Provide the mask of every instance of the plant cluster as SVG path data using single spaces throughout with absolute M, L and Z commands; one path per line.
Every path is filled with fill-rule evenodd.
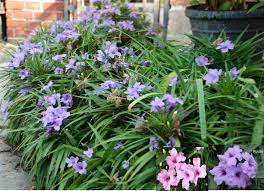
M 263 138 L 261 131 L 263 120 L 263 84 L 258 82 L 263 80 L 261 62 L 254 59 L 261 53 L 256 53 L 256 47 L 261 40 L 261 34 L 245 42 L 240 41 L 241 36 L 233 43 L 223 36 L 213 43 L 210 39 L 200 39 L 190 36 L 195 46 L 174 45 L 159 38 L 156 32 L 150 29 L 143 16 L 127 4 L 119 1 L 94 0 L 94 7 L 88 9 L 77 20 L 64 22 L 59 20 L 49 28 L 38 32 L 26 42 L 20 45 L 5 68 L 1 72 L 1 79 L 5 80 L 5 102 L 1 105 L 0 113 L 8 122 L 7 128 L 9 132 L 7 142 L 22 152 L 22 161 L 35 177 L 37 189 L 106 189 L 158 189 L 156 177 L 158 173 L 157 156 L 166 157 L 162 148 L 208 146 L 214 144 L 249 144 L 250 139 L 253 145 L 261 145 Z M 203 189 L 199 183 L 194 189 L 191 185 L 189 190 Z

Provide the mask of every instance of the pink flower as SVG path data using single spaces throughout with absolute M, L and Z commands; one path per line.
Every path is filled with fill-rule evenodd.
M 177 186 L 179 182 L 179 180 L 175 175 L 174 177 L 175 171 L 173 169 L 169 169 L 168 171 L 164 169 L 158 174 L 157 179 L 162 185 L 165 190 L 170 190 L 170 187 L 173 186 Z
M 199 166 L 201 165 L 201 163 L 200 158 L 193 158 L 193 163 L 194 173 L 194 177 L 192 181 L 196 186 L 197 184 L 197 182 L 199 178 L 205 178 L 207 174 L 206 171 L 206 165 Z
M 176 149 L 174 147 L 173 149 L 169 151 L 170 155 L 171 156 L 167 156 L 166 161 L 170 168 L 175 168 L 177 164 L 177 163 L 182 162 L 186 160 L 186 156 L 185 158 L 184 153 L 180 152 L 178 153 Z
M 181 170 L 177 171 L 177 177 L 180 179 L 182 179 L 182 188 L 186 189 L 187 190 L 189 189 L 190 183 L 190 181 L 191 183 L 194 177 L 194 172 L 193 165 L 188 164 L 184 163 L 182 163 L 181 168 Z

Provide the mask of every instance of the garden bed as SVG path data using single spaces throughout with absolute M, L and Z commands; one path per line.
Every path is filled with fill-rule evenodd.
M 263 142 L 263 84 L 258 82 L 263 81 L 262 61 L 255 61 L 256 46 L 262 39 L 260 35 L 245 42 L 236 41 L 232 42 L 222 37 L 215 42 L 190 36 L 195 46 L 173 45 L 159 38 L 156 32 L 148 28 L 143 16 L 124 3 L 118 3 L 113 6 L 97 1 L 96 8 L 91 8 L 81 15 L 79 20 L 71 22 L 57 22 L 48 29 L 44 29 L 20 46 L 3 72 L 2 79 L 11 79 L 6 87 L 9 91 L 5 95 L 5 100 L 0 111 L 2 116 L 9 121 L 7 142 L 21 150 L 23 163 L 31 170 L 31 174 L 36 177 L 36 189 L 94 189 L 98 190 L 163 189 L 173 188 L 195 190 L 206 190 L 208 184 L 207 177 L 210 173 L 210 187 L 225 188 L 229 185 L 222 183 L 217 187 L 210 170 L 219 165 L 216 156 L 234 145 L 239 145 L 244 150 L 239 150 L 240 156 L 244 151 L 250 153 L 257 149 Z M 232 184 L 232 188 L 261 188 L 264 183 L 260 177 L 262 172 L 249 174 L 245 184 Z M 258 165 L 252 171 L 263 168 L 263 164 L 260 160 L 263 154 L 253 155 Z M 169 155 L 176 165 L 174 171 L 166 171 L 171 165 Z M 164 182 L 160 172 L 166 177 L 168 173 L 173 182 Z M 184 177 L 184 172 L 193 174 L 190 179 Z M 211 149 L 216 145 L 222 145 L 221 149 Z M 201 174 L 193 175 L 197 168 Z M 177 161 L 179 154 L 182 158 Z

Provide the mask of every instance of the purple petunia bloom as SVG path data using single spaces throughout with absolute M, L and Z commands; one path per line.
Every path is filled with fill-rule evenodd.
M 21 88 L 21 90 L 19 92 L 19 96 L 21 96 L 22 97 L 27 95 L 30 89 L 28 88 L 30 87 L 25 87 Z
M 143 116 L 139 117 L 138 116 L 135 124 L 135 128 L 139 129 L 144 128 L 146 128 L 147 127 L 146 122 L 146 120 L 144 118 L 144 113 Z
M 155 31 L 152 30 L 154 29 L 149 28 L 146 34 L 146 36 L 155 37 L 159 36 L 158 35 Z
M 163 147 L 167 148 L 171 148 L 171 149 L 175 147 L 176 145 L 176 141 L 174 137 L 173 139 L 172 135 L 170 138 L 169 136 L 169 140 L 166 145 L 166 146 Z
M 139 97 L 141 92 L 147 87 L 145 85 L 141 85 L 141 83 L 140 82 L 136 82 L 132 87 L 128 87 L 127 90 L 128 91 L 125 91 L 126 96 L 127 94 L 127 100 L 133 100 Z
M 79 162 L 75 165 L 72 167 L 74 168 L 76 173 L 82 174 L 86 174 L 88 172 L 86 171 L 87 163 L 84 161 L 80 162 Z
M 118 83 L 112 80 L 106 80 L 108 81 L 104 81 L 101 85 L 101 89 L 102 88 L 106 90 L 112 90 L 113 91 L 117 88 L 121 87 L 121 84 Z
M 105 20 L 98 26 L 102 27 L 109 26 L 115 26 L 115 22 L 112 20 Z
M 60 94 L 54 94 L 50 96 L 44 96 L 44 102 L 49 106 L 55 105 L 57 101 L 58 98 L 59 100 Z
M 104 51 L 98 50 L 98 52 L 96 56 L 96 60 L 100 62 L 105 62 L 107 60 L 105 54 L 102 52 Z
M 75 29 L 70 29 L 72 30 L 66 29 L 61 33 L 56 35 L 58 36 L 55 37 L 55 39 L 56 43 L 60 43 L 65 41 L 68 40 L 77 40 L 79 38 L 79 34 L 77 33 Z
M 28 71 L 30 70 L 25 69 L 21 70 L 19 74 L 20 78 L 20 79 L 24 79 L 28 77 L 29 75 L 30 77 L 30 72 Z
M 160 111 L 164 111 L 165 109 L 165 105 L 164 101 L 160 98 L 156 97 L 155 100 L 154 100 L 150 103 L 151 107 L 151 112 L 158 113 Z
M 240 161 L 242 160 L 242 149 L 240 149 L 240 147 L 236 145 L 237 146 L 231 147 L 233 148 L 228 148 L 228 149 L 223 155 L 219 155 L 217 156 L 218 158 L 221 162 L 225 162 L 227 165 L 228 166 L 232 166 L 237 164 L 237 160 Z
M 222 74 L 222 70 L 220 69 L 221 70 L 213 69 L 209 69 L 209 72 L 205 75 L 203 79 L 206 81 L 206 85 L 210 87 L 211 85 L 217 83 L 219 80 L 220 75 Z
M 90 159 L 91 157 L 92 159 L 93 153 L 93 149 L 92 148 L 88 148 L 87 150 L 83 152 L 86 157 Z
M 229 73 L 230 75 L 233 80 L 237 78 L 237 77 L 240 72 L 240 70 L 239 70 L 235 67 L 233 68 L 229 71 Z
M 80 158 L 76 157 L 71 156 L 71 157 L 66 159 L 67 167 L 72 167 L 76 165 L 79 159 Z
M 4 121 L 8 119 L 8 114 L 9 116 L 8 110 L 10 107 L 12 103 L 11 101 L 6 101 L 5 103 L 4 101 L 0 107 L 0 116 Z
M 72 104 L 72 95 L 70 94 L 63 94 L 60 101 L 65 105 L 67 106 L 71 106 Z
M 42 116 L 40 120 L 43 124 L 45 128 L 48 133 L 52 132 L 53 130 L 58 131 L 59 131 L 62 125 L 64 120 L 68 118 L 70 115 L 69 111 L 68 113 L 65 107 L 59 107 L 61 106 L 54 108 L 53 106 L 49 106 L 46 111 L 42 112 L 41 115 Z
M 126 160 L 122 162 L 122 168 L 126 170 L 129 168 L 130 162 L 127 160 Z
M 156 137 L 155 136 L 151 136 L 149 140 L 149 146 L 150 144 L 149 149 L 149 151 L 152 151 L 156 149 L 159 145 L 159 143 Z
M 176 75 L 172 77 L 169 82 L 169 86 L 172 87 L 175 83 L 177 86 L 178 82 L 179 84 L 177 76 Z
M 61 62 L 66 56 L 66 54 L 60 54 L 62 55 L 57 55 L 52 57 L 52 60 L 57 62 Z
M 40 90 L 43 91 L 50 92 L 50 88 L 53 84 L 52 80 L 51 82 L 50 80 L 46 86 L 42 86 L 44 87 Z
M 195 61 L 197 65 L 203 67 L 207 65 L 210 65 L 209 59 L 207 57 L 203 56 L 198 56 L 200 57 L 195 58 Z
M 160 48 L 164 48 L 164 45 L 160 42 L 155 42 L 154 45 L 155 47 Z
M 130 18 L 134 19 L 138 19 L 139 18 L 139 14 L 138 16 L 136 12 L 131 12 L 129 15 Z
M 7 65 L 6 68 L 10 69 L 17 68 L 24 62 L 25 57 L 25 53 L 23 52 L 16 52 L 13 56 L 13 57 Z
M 123 149 L 124 147 L 123 143 L 122 142 L 118 142 L 114 147 L 115 148 L 113 149 L 118 151 Z
M 76 59 L 72 58 L 71 58 L 66 66 L 66 72 L 69 71 L 73 72 L 74 73 L 75 73 L 77 69 L 75 65 Z
M 81 55 L 81 57 L 83 60 L 87 60 L 89 58 L 89 54 L 87 53 L 85 53 Z
M 134 31 L 135 29 L 133 23 L 133 21 L 128 21 L 130 20 L 126 21 L 122 21 L 118 22 L 118 26 L 123 29 L 129 31 Z
M 25 42 L 21 47 L 21 48 L 25 54 L 29 54 L 34 55 L 38 53 L 41 53 L 42 52 L 42 48 L 41 48 L 40 44 L 35 43 Z
M 183 104 L 183 100 L 180 99 L 176 97 L 169 95 L 171 94 L 167 94 L 165 95 L 161 98 L 156 97 L 155 100 L 154 100 L 150 103 L 151 107 L 151 112 L 157 113 L 163 111 L 168 111 L 172 108 L 176 107 L 177 104 Z
M 221 50 L 222 53 L 226 53 L 230 51 L 228 50 L 233 50 L 234 48 L 234 44 L 229 40 L 225 40 L 227 41 L 221 42 L 219 43 L 216 48 L 217 50 Z
M 57 67 L 56 69 L 55 67 L 54 74 L 63 74 L 64 72 L 65 71 L 61 68 Z
M 244 160 L 244 161 L 241 165 L 241 166 L 243 173 L 247 174 L 250 178 L 254 178 L 256 176 L 257 168 L 257 163 L 254 158 L 253 155 L 246 152 L 244 152 L 243 154 L 242 152 L 242 157 Z
M 106 54 L 109 54 L 107 55 L 111 58 L 114 58 L 116 56 L 120 57 L 121 55 L 121 54 L 118 50 L 118 48 L 116 44 L 111 44 L 110 40 L 109 42 L 108 40 L 104 45 L 104 50 Z
M 219 164 L 213 168 L 210 172 L 214 177 L 214 181 L 215 181 L 217 185 L 223 184 L 223 183 L 227 185 L 231 188 L 241 188 L 245 189 L 250 183 L 250 178 L 254 178 L 256 176 L 257 168 L 257 163 L 254 158 L 253 155 L 243 151 L 239 146 L 235 145 L 235 146 L 228 148 L 226 152 L 222 155 L 218 155 L 219 160 Z

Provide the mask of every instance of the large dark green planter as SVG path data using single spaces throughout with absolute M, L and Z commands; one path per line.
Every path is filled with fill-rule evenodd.
M 186 8 L 185 15 L 190 18 L 191 28 L 194 35 L 199 37 L 204 36 L 208 36 L 212 35 L 215 38 L 219 36 L 220 32 L 224 29 L 228 38 L 234 41 L 238 35 L 247 28 L 243 38 L 244 40 L 248 39 L 252 37 L 257 33 L 264 32 L 264 9 L 259 9 L 255 11 L 250 13 L 246 10 L 236 11 L 209 11 L 203 10 L 198 6 L 191 6 Z

